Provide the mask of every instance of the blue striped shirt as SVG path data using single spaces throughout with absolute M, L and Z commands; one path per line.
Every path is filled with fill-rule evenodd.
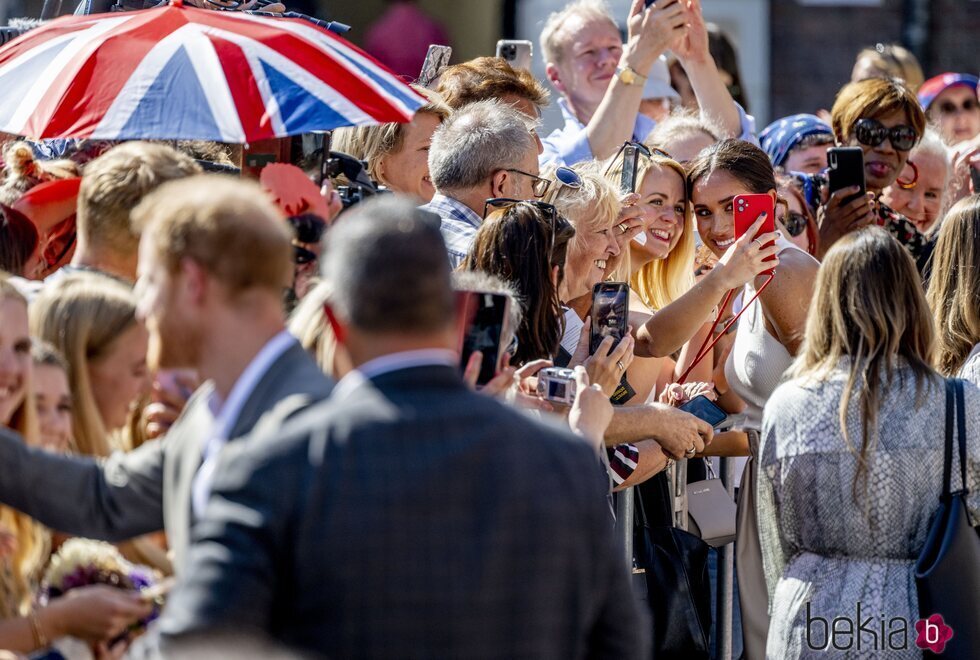
M 448 255 L 453 269 L 457 269 L 467 255 L 477 232 L 482 223 L 482 218 L 466 205 L 459 201 L 441 194 L 436 194 L 428 204 L 422 206 L 421 209 L 437 214 L 441 219 L 440 229 L 446 243 Z

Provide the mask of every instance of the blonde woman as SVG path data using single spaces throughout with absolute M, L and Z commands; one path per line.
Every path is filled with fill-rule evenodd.
M 433 134 L 440 124 L 449 117 L 451 110 L 437 93 L 417 86 L 412 87 L 429 101 L 417 111 L 411 123 L 392 123 L 354 128 L 341 128 L 334 131 L 331 148 L 336 151 L 347 153 L 367 163 L 369 174 L 373 180 L 386 186 L 395 192 L 413 196 L 422 203 L 428 203 L 436 192 L 429 177 L 428 162 L 429 148 Z
M 828 251 L 819 272 L 803 345 L 789 375 L 791 379 L 777 388 L 765 406 L 759 459 L 757 504 L 759 530 L 771 618 L 764 656 L 779 659 L 853 657 L 835 641 L 836 653 L 821 630 L 808 637 L 809 622 L 855 616 L 855 604 L 862 603 L 860 620 L 885 618 L 905 620 L 908 634 L 905 645 L 890 644 L 887 658 L 922 658 L 922 651 L 914 646 L 914 622 L 920 619 L 913 571 L 939 503 L 942 484 L 946 396 L 943 379 L 929 366 L 934 339 L 932 320 L 915 265 L 906 250 L 882 228 L 872 227 L 848 234 Z M 975 494 L 980 484 L 980 389 L 965 383 L 967 486 Z M 978 499 L 971 496 L 967 507 L 976 525 Z
M 26 192 L 41 183 L 80 176 L 81 170 L 75 162 L 66 159 L 62 160 L 45 161 L 37 158 L 30 145 L 24 142 L 15 142 L 6 146 L 3 151 L 4 168 L 4 176 L 0 189 L 0 203 L 10 206 Z
M 50 343 L 64 355 L 69 367 L 69 382 L 74 401 L 72 417 L 72 452 L 83 455 L 107 457 L 115 450 L 132 450 L 134 422 L 140 415 L 139 403 L 146 400 L 150 381 L 146 361 L 148 338 L 147 330 L 136 318 L 136 298 L 128 287 L 115 279 L 92 273 L 75 273 L 48 284 L 31 306 L 31 328 L 33 336 Z M 149 565 L 167 574 L 173 571 L 159 543 L 144 538 L 121 544 L 124 555 L 132 561 Z
M 147 615 L 150 608 L 140 602 L 139 597 L 111 587 L 88 587 L 80 589 L 70 598 L 57 599 L 44 607 L 32 607 L 40 575 L 48 558 L 50 539 L 49 532 L 26 516 L 6 507 L 0 507 L 0 536 L 15 539 L 15 547 L 0 547 L 0 648 L 26 653 L 42 649 L 55 639 L 69 634 L 95 643 L 110 639 L 122 632 L 133 622 Z M 0 381 L 5 385 L 0 391 L 0 433 L 17 432 L 25 443 L 36 444 L 39 435 L 31 385 L 32 377 L 31 342 L 28 332 L 28 313 L 26 301 L 4 275 L 0 274 Z
M 345 352 L 338 344 L 332 328 L 326 317 L 324 307 L 332 291 L 331 283 L 320 279 L 290 315 L 288 326 L 289 332 L 299 340 L 301 345 L 312 355 L 323 372 L 337 381 L 354 368 Z
M 933 268 L 928 291 L 928 299 L 936 322 L 937 340 L 933 363 L 938 371 L 947 376 L 957 376 L 980 386 L 980 279 L 977 275 L 980 270 L 980 195 L 973 195 L 962 200 L 953 206 L 942 223 L 933 260 Z

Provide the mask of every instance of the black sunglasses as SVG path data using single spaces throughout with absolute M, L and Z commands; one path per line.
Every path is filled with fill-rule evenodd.
M 319 217 L 311 214 L 304 214 L 304 215 L 288 217 L 287 221 L 293 229 L 295 237 L 299 242 L 306 243 L 318 243 L 321 239 L 327 225 L 325 221 Z
M 504 168 L 505 172 L 517 173 L 532 178 L 534 181 L 532 185 L 532 191 L 535 197 L 540 198 L 546 194 L 551 184 L 551 181 L 542 177 L 528 173 L 518 169 L 510 168 Z
M 976 110 L 980 107 L 980 101 L 974 98 L 968 98 L 963 102 L 962 106 L 957 106 L 953 101 L 944 101 L 940 103 L 938 107 L 941 114 L 954 114 L 960 111 L 968 112 L 972 112 Z
M 483 215 L 485 219 L 490 210 L 508 212 L 514 207 L 522 204 L 527 205 L 543 213 L 549 221 L 551 231 L 549 261 L 553 253 L 556 235 L 561 227 L 569 226 L 567 221 L 560 215 L 554 205 L 536 200 L 521 200 L 509 198 L 492 198 L 486 200 Z
M 907 125 L 900 125 L 889 128 L 885 127 L 882 123 L 874 119 L 862 118 L 857 121 L 854 126 L 854 136 L 859 143 L 871 147 L 876 147 L 884 142 L 888 137 L 893 148 L 900 151 L 910 151 L 915 145 L 919 137 L 915 129 Z
M 794 211 L 790 211 L 782 218 L 782 222 L 788 234 L 793 237 L 801 235 L 806 230 L 808 223 L 806 216 L 800 213 Z
M 606 175 L 619 160 L 626 148 L 631 146 L 635 148 L 638 153 L 648 158 L 656 156 L 668 159 L 673 159 L 667 151 L 654 147 L 649 147 L 639 142 L 633 141 L 626 141 L 609 161 L 604 173 Z

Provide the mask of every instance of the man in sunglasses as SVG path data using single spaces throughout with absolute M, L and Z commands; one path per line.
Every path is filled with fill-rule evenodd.
M 569 165 L 588 160 L 609 158 L 625 140 L 643 141 L 654 127 L 655 121 L 640 113 L 645 84 L 657 58 L 668 49 L 678 56 L 688 75 L 703 113 L 721 125 L 726 136 L 751 140 L 755 124 L 736 104 L 721 78 L 708 49 L 707 29 L 698 3 L 690 0 L 659 0 L 647 7 L 642 0 L 634 0 L 628 21 L 629 42 L 624 46 L 619 27 L 604 5 L 586 0 L 574 3 L 549 17 L 542 32 L 541 43 L 548 78 L 561 97 L 558 101 L 566 124 L 544 139 L 542 162 Z
M 485 202 L 488 198 L 510 198 L 525 200 L 541 198 L 547 193 L 550 181 L 539 176 L 537 141 L 529 130 L 528 119 L 512 107 L 500 101 L 482 101 L 465 106 L 450 117 L 434 132 L 429 153 L 429 173 L 436 193 L 431 202 L 422 208 L 438 215 L 441 219 L 441 228 L 453 269 L 463 261 L 482 222 Z

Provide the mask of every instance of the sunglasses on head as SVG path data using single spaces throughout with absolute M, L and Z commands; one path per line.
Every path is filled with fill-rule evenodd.
M 542 213 L 548 219 L 551 231 L 550 244 L 550 248 L 553 253 L 555 238 L 558 231 L 560 222 L 559 221 L 560 216 L 555 206 L 551 204 L 535 200 L 521 200 L 509 198 L 492 198 L 486 200 L 483 215 L 484 219 L 492 211 L 501 211 L 505 214 L 517 205 L 527 205 Z M 562 217 L 561 222 L 568 223 Z
M 655 147 L 651 147 L 635 141 L 626 141 L 609 161 L 604 173 L 607 174 L 615 164 L 619 162 L 621 157 L 627 147 L 631 146 L 635 148 L 639 154 L 644 156 L 649 159 L 655 156 L 672 160 L 670 154 L 663 150 Z
M 900 151 L 910 151 L 915 145 L 919 136 L 913 127 L 906 125 L 900 125 L 889 128 L 885 127 L 882 123 L 874 119 L 862 118 L 855 123 L 853 133 L 858 142 L 869 147 L 876 147 L 883 143 L 885 139 L 889 139 L 893 148 Z

